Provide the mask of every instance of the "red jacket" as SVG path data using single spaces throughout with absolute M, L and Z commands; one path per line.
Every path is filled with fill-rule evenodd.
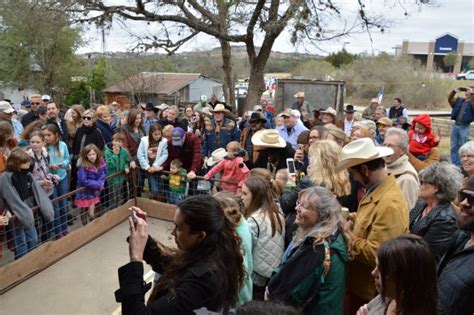
M 432 148 L 438 146 L 439 140 L 437 142 L 436 136 L 432 132 L 431 117 L 427 114 L 423 114 L 413 119 L 411 129 L 408 134 L 409 140 L 409 152 L 416 156 L 419 155 L 428 155 L 431 151 Z M 415 131 L 415 126 L 416 122 L 422 125 L 427 129 L 424 133 L 420 134 Z
M 232 160 L 224 160 L 220 162 L 209 171 L 205 176 L 206 180 L 212 178 L 218 173 L 222 173 L 221 180 L 228 181 L 235 181 L 235 184 L 222 182 L 221 186 L 223 190 L 235 193 L 241 185 L 243 181 L 247 179 L 249 172 L 249 170 L 245 164 L 242 157 L 237 157 Z

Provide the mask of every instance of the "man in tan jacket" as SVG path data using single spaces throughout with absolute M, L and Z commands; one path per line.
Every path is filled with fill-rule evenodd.
M 405 197 L 409 210 L 413 209 L 417 201 L 420 187 L 420 184 L 417 171 L 415 169 L 411 164 L 407 155 L 408 149 L 408 138 L 407 134 L 403 129 L 397 128 L 390 128 L 385 131 L 384 141 L 383 145 L 394 150 L 394 154 L 384 157 L 388 173 L 391 175 L 395 176 L 397 182 Z
M 404 197 L 393 175 L 388 175 L 383 158 L 394 153 L 391 148 L 383 147 L 376 147 L 373 141 L 367 137 L 351 142 L 342 149 L 341 156 L 336 171 L 347 169 L 353 178 L 364 186 L 366 190 L 364 197 L 360 200 L 357 212 L 350 217 L 349 226 L 352 230 L 352 238 L 350 242 L 353 258 L 348 267 L 347 297 L 346 314 L 355 314 L 359 308 L 373 298 L 376 294 L 374 282 L 371 272 L 375 268 L 377 251 L 380 245 L 385 241 L 408 232 L 408 208 Z

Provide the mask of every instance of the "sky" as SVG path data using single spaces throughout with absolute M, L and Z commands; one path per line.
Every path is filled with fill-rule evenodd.
M 403 40 L 427 42 L 447 33 L 454 35 L 461 41 L 474 43 L 474 0 L 435 0 L 433 6 L 418 7 L 413 5 L 414 0 L 397 0 L 405 4 L 408 14 L 404 16 L 405 10 L 400 6 L 393 7 L 387 4 L 394 0 L 368 0 L 368 10 L 382 14 L 391 21 L 391 27 L 385 30 L 383 34 L 375 30 L 372 33 L 372 43 L 367 33 L 356 34 L 337 40 L 320 43 L 316 46 L 306 42 L 294 46 L 289 43 L 289 34 L 281 34 L 274 44 L 273 51 L 286 52 L 297 52 L 324 55 L 341 50 L 343 46 L 351 53 L 362 53 L 377 54 L 381 52 L 394 53 L 394 46 L 402 44 Z M 123 52 L 132 48 L 136 42 L 132 34 L 141 34 L 153 32 L 153 28 L 145 23 L 128 22 L 124 23 L 113 23 L 112 28 L 105 33 L 105 52 Z M 79 49 L 77 53 L 102 52 L 103 48 L 101 31 L 91 28 L 84 33 L 84 38 L 87 43 Z M 180 50 L 182 51 L 205 50 L 220 46 L 216 40 L 206 35 L 199 35 Z M 340 0 L 349 17 L 356 9 L 356 0 Z

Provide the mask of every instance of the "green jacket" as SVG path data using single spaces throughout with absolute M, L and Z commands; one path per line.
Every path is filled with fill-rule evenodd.
M 121 147 L 119 153 L 115 154 L 112 149 L 112 144 L 106 144 L 104 155 L 105 161 L 107 165 L 107 174 L 111 175 L 122 171 L 129 168 L 129 164 L 130 160 L 128 151 L 125 148 Z M 125 180 L 125 173 L 114 177 L 108 180 L 108 185 L 115 186 L 122 185 Z
M 282 263 L 270 280 L 268 287 L 270 300 L 279 301 L 294 306 L 302 311 L 302 314 L 315 314 L 336 315 L 343 314 L 343 306 L 346 278 L 346 266 L 348 259 L 348 253 L 345 241 L 341 233 L 338 231 L 327 240 L 326 245 L 324 244 L 313 246 L 314 237 L 310 236 L 306 237 L 301 244 L 286 251 Z M 326 275 L 324 271 L 325 255 L 325 247 L 329 246 L 330 256 L 330 261 L 329 270 Z

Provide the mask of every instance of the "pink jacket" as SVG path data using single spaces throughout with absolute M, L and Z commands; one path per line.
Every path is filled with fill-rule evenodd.
M 220 162 L 209 171 L 205 176 L 206 179 L 209 179 L 213 177 L 218 173 L 222 173 L 221 180 L 228 181 L 233 181 L 238 182 L 235 184 L 221 182 L 222 189 L 226 191 L 235 193 L 240 186 L 242 182 L 246 180 L 248 176 L 249 170 L 245 164 L 242 157 L 237 157 L 232 160 L 224 160 Z

